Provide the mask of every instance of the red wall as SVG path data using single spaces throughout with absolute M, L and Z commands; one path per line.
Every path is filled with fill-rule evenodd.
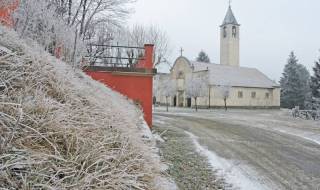
M 103 83 L 114 90 L 119 92 L 124 95 L 136 102 L 140 104 L 143 110 L 145 119 L 150 128 L 152 127 L 152 96 L 153 76 L 140 76 L 136 74 L 132 74 L 122 75 L 109 72 L 89 71 L 85 72 L 94 79 Z
M 13 2 L 8 5 L 9 6 L 4 7 L 0 6 L 0 23 L 5 24 L 3 25 L 11 26 L 9 27 L 13 26 L 13 21 L 12 14 L 18 6 L 19 5 L 19 1 L 17 0 L 16 1 L 12 0 Z
M 153 70 L 153 45 L 148 44 L 144 46 L 145 52 L 144 59 L 139 62 L 136 66 L 136 70 L 132 72 L 126 72 L 106 71 L 101 69 L 92 70 L 88 69 L 84 71 L 95 80 L 99 81 L 103 83 L 114 90 L 117 91 L 126 96 L 135 102 L 140 105 L 144 113 L 144 117 L 146 121 L 150 128 L 152 128 L 152 104 L 153 78 L 153 74 L 156 74 L 152 72 L 149 72 Z M 144 72 L 138 70 L 141 68 L 145 70 Z

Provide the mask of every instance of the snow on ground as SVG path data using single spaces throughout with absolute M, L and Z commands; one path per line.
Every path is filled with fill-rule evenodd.
M 153 134 L 154 138 L 158 141 L 162 143 L 166 142 L 165 141 L 159 134 Z
M 171 125 L 189 131 L 189 135 L 193 140 L 195 147 L 207 158 L 214 169 L 220 169 L 220 173 L 229 183 L 233 184 L 240 189 L 266 189 L 265 185 L 271 189 L 312 189 L 320 184 L 319 173 L 318 150 L 320 139 L 320 121 L 307 120 L 292 118 L 289 110 L 238 110 L 231 109 L 227 111 L 221 110 L 200 110 L 197 112 L 191 109 L 177 108 L 171 108 L 166 113 L 165 108 L 157 107 L 155 114 L 155 124 L 161 126 Z M 219 124 L 211 130 L 209 128 L 211 121 Z M 205 144 L 208 148 L 201 145 Z
M 303 138 L 305 139 L 313 142 L 320 145 L 320 134 L 316 134 L 305 131 L 296 130 L 288 128 L 286 129 L 279 129 L 273 128 L 273 130 L 275 130 L 279 132 L 291 135 L 298 137 Z
M 232 185 L 235 189 L 246 190 L 260 190 L 269 189 L 263 185 L 258 181 L 252 177 L 249 176 L 255 176 L 254 171 L 250 171 L 250 174 L 249 174 L 237 166 L 233 161 L 227 160 L 219 156 L 213 152 L 202 146 L 200 144 L 197 139 L 199 138 L 195 136 L 195 135 L 189 132 L 185 131 L 185 133 L 189 135 L 192 140 L 195 147 L 198 152 L 207 158 L 210 164 L 213 168 L 213 169 L 218 170 L 218 175 L 219 175 L 225 178 L 226 182 Z M 248 168 L 245 169 L 248 170 Z
M 306 120 L 291 117 L 289 110 L 251 110 L 231 109 L 227 111 L 221 110 L 199 110 L 199 112 L 195 112 L 193 109 L 175 108 L 170 108 L 170 112 L 165 112 L 163 107 L 158 107 L 156 113 L 167 114 L 171 115 L 184 116 L 189 116 L 204 119 L 212 119 L 229 123 L 234 124 L 241 124 L 245 126 L 255 127 L 287 134 L 306 139 L 315 143 L 320 144 L 320 121 Z
M 165 108 L 157 108 L 156 117 L 156 123 L 173 123 L 169 120 L 177 116 L 176 122 L 189 117 L 203 119 L 208 122 L 213 121 L 240 128 L 243 127 L 244 130 L 257 128 L 266 134 L 274 134 L 274 137 L 268 136 L 276 141 L 282 142 L 285 150 L 287 145 L 285 143 L 287 139 L 300 139 L 300 142 L 307 142 L 307 144 L 301 144 L 301 147 L 318 147 L 320 140 L 320 121 L 307 120 L 292 118 L 289 110 L 237 110 L 231 109 L 227 111 L 221 110 L 200 110 L 197 112 L 191 109 L 171 108 L 166 113 Z M 276 175 L 276 180 L 266 177 L 260 176 L 260 169 L 254 170 L 251 168 L 259 168 L 259 166 L 244 162 L 237 159 L 228 159 L 218 156 L 215 147 L 210 147 L 210 151 L 199 143 L 200 137 L 195 136 L 195 131 L 188 133 L 193 140 L 195 146 L 203 155 L 207 157 L 214 170 L 216 168 L 221 170 L 220 175 L 225 176 L 227 182 L 233 184 L 240 189 L 265 189 L 265 186 L 278 186 L 277 178 L 280 183 L 288 183 L 288 187 L 293 184 L 304 189 L 306 184 L 312 187 L 316 182 L 306 182 L 308 178 L 302 173 L 292 173 L 293 177 L 287 176 L 283 179 L 277 175 L 282 172 L 287 172 L 291 170 L 290 166 L 278 166 L 278 169 L 275 168 L 266 175 L 262 173 L 265 176 L 271 173 Z M 290 158 L 295 150 L 288 149 L 288 152 L 281 152 L 275 155 L 279 156 L 279 160 L 272 160 L 272 158 L 262 157 L 256 159 L 252 157 L 253 161 L 261 159 L 266 165 L 270 159 L 271 166 L 278 162 L 287 161 L 286 158 Z M 302 165 L 299 161 L 293 160 L 294 163 L 300 167 L 310 168 L 309 164 L 304 164 L 302 160 Z M 223 143 L 236 143 L 235 139 L 223 139 Z M 255 150 L 263 155 L 263 148 Z M 310 163 L 317 163 L 316 159 L 310 159 Z M 310 154 L 297 155 L 303 157 Z M 186 130 L 191 131 L 187 129 L 193 126 L 186 126 Z M 318 154 L 314 152 L 309 155 L 315 155 Z M 317 164 L 313 166 L 311 168 L 317 168 Z M 240 136 L 245 138 L 251 136 Z M 282 140 L 281 137 L 287 137 Z M 270 188 L 274 190 L 279 188 Z M 301 180 L 301 185 L 298 181 Z M 258 179 L 253 178 L 256 176 Z M 271 146 L 276 146 L 275 144 Z M 285 165 L 286 163 L 281 164 Z

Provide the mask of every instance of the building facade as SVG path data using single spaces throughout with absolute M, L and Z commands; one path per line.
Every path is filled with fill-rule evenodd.
M 205 89 L 202 88 L 202 93 L 197 99 L 197 106 L 205 108 L 225 107 L 225 102 L 228 107 L 243 108 L 280 108 L 280 86 L 258 70 L 254 68 L 241 67 L 239 59 L 240 26 L 234 16 L 231 7 L 229 7 L 225 18 L 220 28 L 221 33 L 220 48 L 220 64 L 206 63 L 191 61 L 187 58 L 183 56 L 177 58 L 169 74 L 158 74 L 154 79 L 155 88 L 154 89 L 154 102 L 161 104 L 165 104 L 168 102 L 170 106 L 187 107 L 193 107 L 195 104 L 195 99 L 188 94 L 188 83 L 191 82 L 190 78 L 200 78 L 205 85 Z M 175 90 L 168 98 L 168 81 L 172 82 L 174 86 Z

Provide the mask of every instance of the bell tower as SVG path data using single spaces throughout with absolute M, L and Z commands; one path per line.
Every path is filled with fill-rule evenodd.
M 224 65 L 235 66 L 239 67 L 240 65 L 239 60 L 240 30 L 240 26 L 237 21 L 230 6 L 230 4 L 226 15 L 224 19 L 223 23 L 220 27 L 220 64 Z

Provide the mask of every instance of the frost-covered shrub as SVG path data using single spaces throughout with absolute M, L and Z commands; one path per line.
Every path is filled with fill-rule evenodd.
M 195 107 L 197 111 L 198 107 L 197 102 L 198 98 L 206 96 L 206 93 L 208 89 L 208 78 L 200 76 L 196 76 L 190 75 L 191 76 L 187 76 L 186 83 L 186 93 L 189 98 L 193 98 L 195 102 Z
M 0 0 L 0 8 L 4 8 L 12 5 L 16 2 L 13 0 Z
M 18 8 L 15 12 L 14 16 L 15 24 L 15 29 L 19 34 L 21 38 L 30 38 L 36 41 L 46 49 L 50 53 L 54 54 L 57 48 L 62 48 L 62 59 L 70 63 L 78 63 L 80 60 L 85 49 L 83 44 L 81 40 L 76 39 L 76 29 L 72 27 L 67 25 L 63 19 L 57 12 L 57 7 L 53 4 L 46 0 L 21 0 Z

